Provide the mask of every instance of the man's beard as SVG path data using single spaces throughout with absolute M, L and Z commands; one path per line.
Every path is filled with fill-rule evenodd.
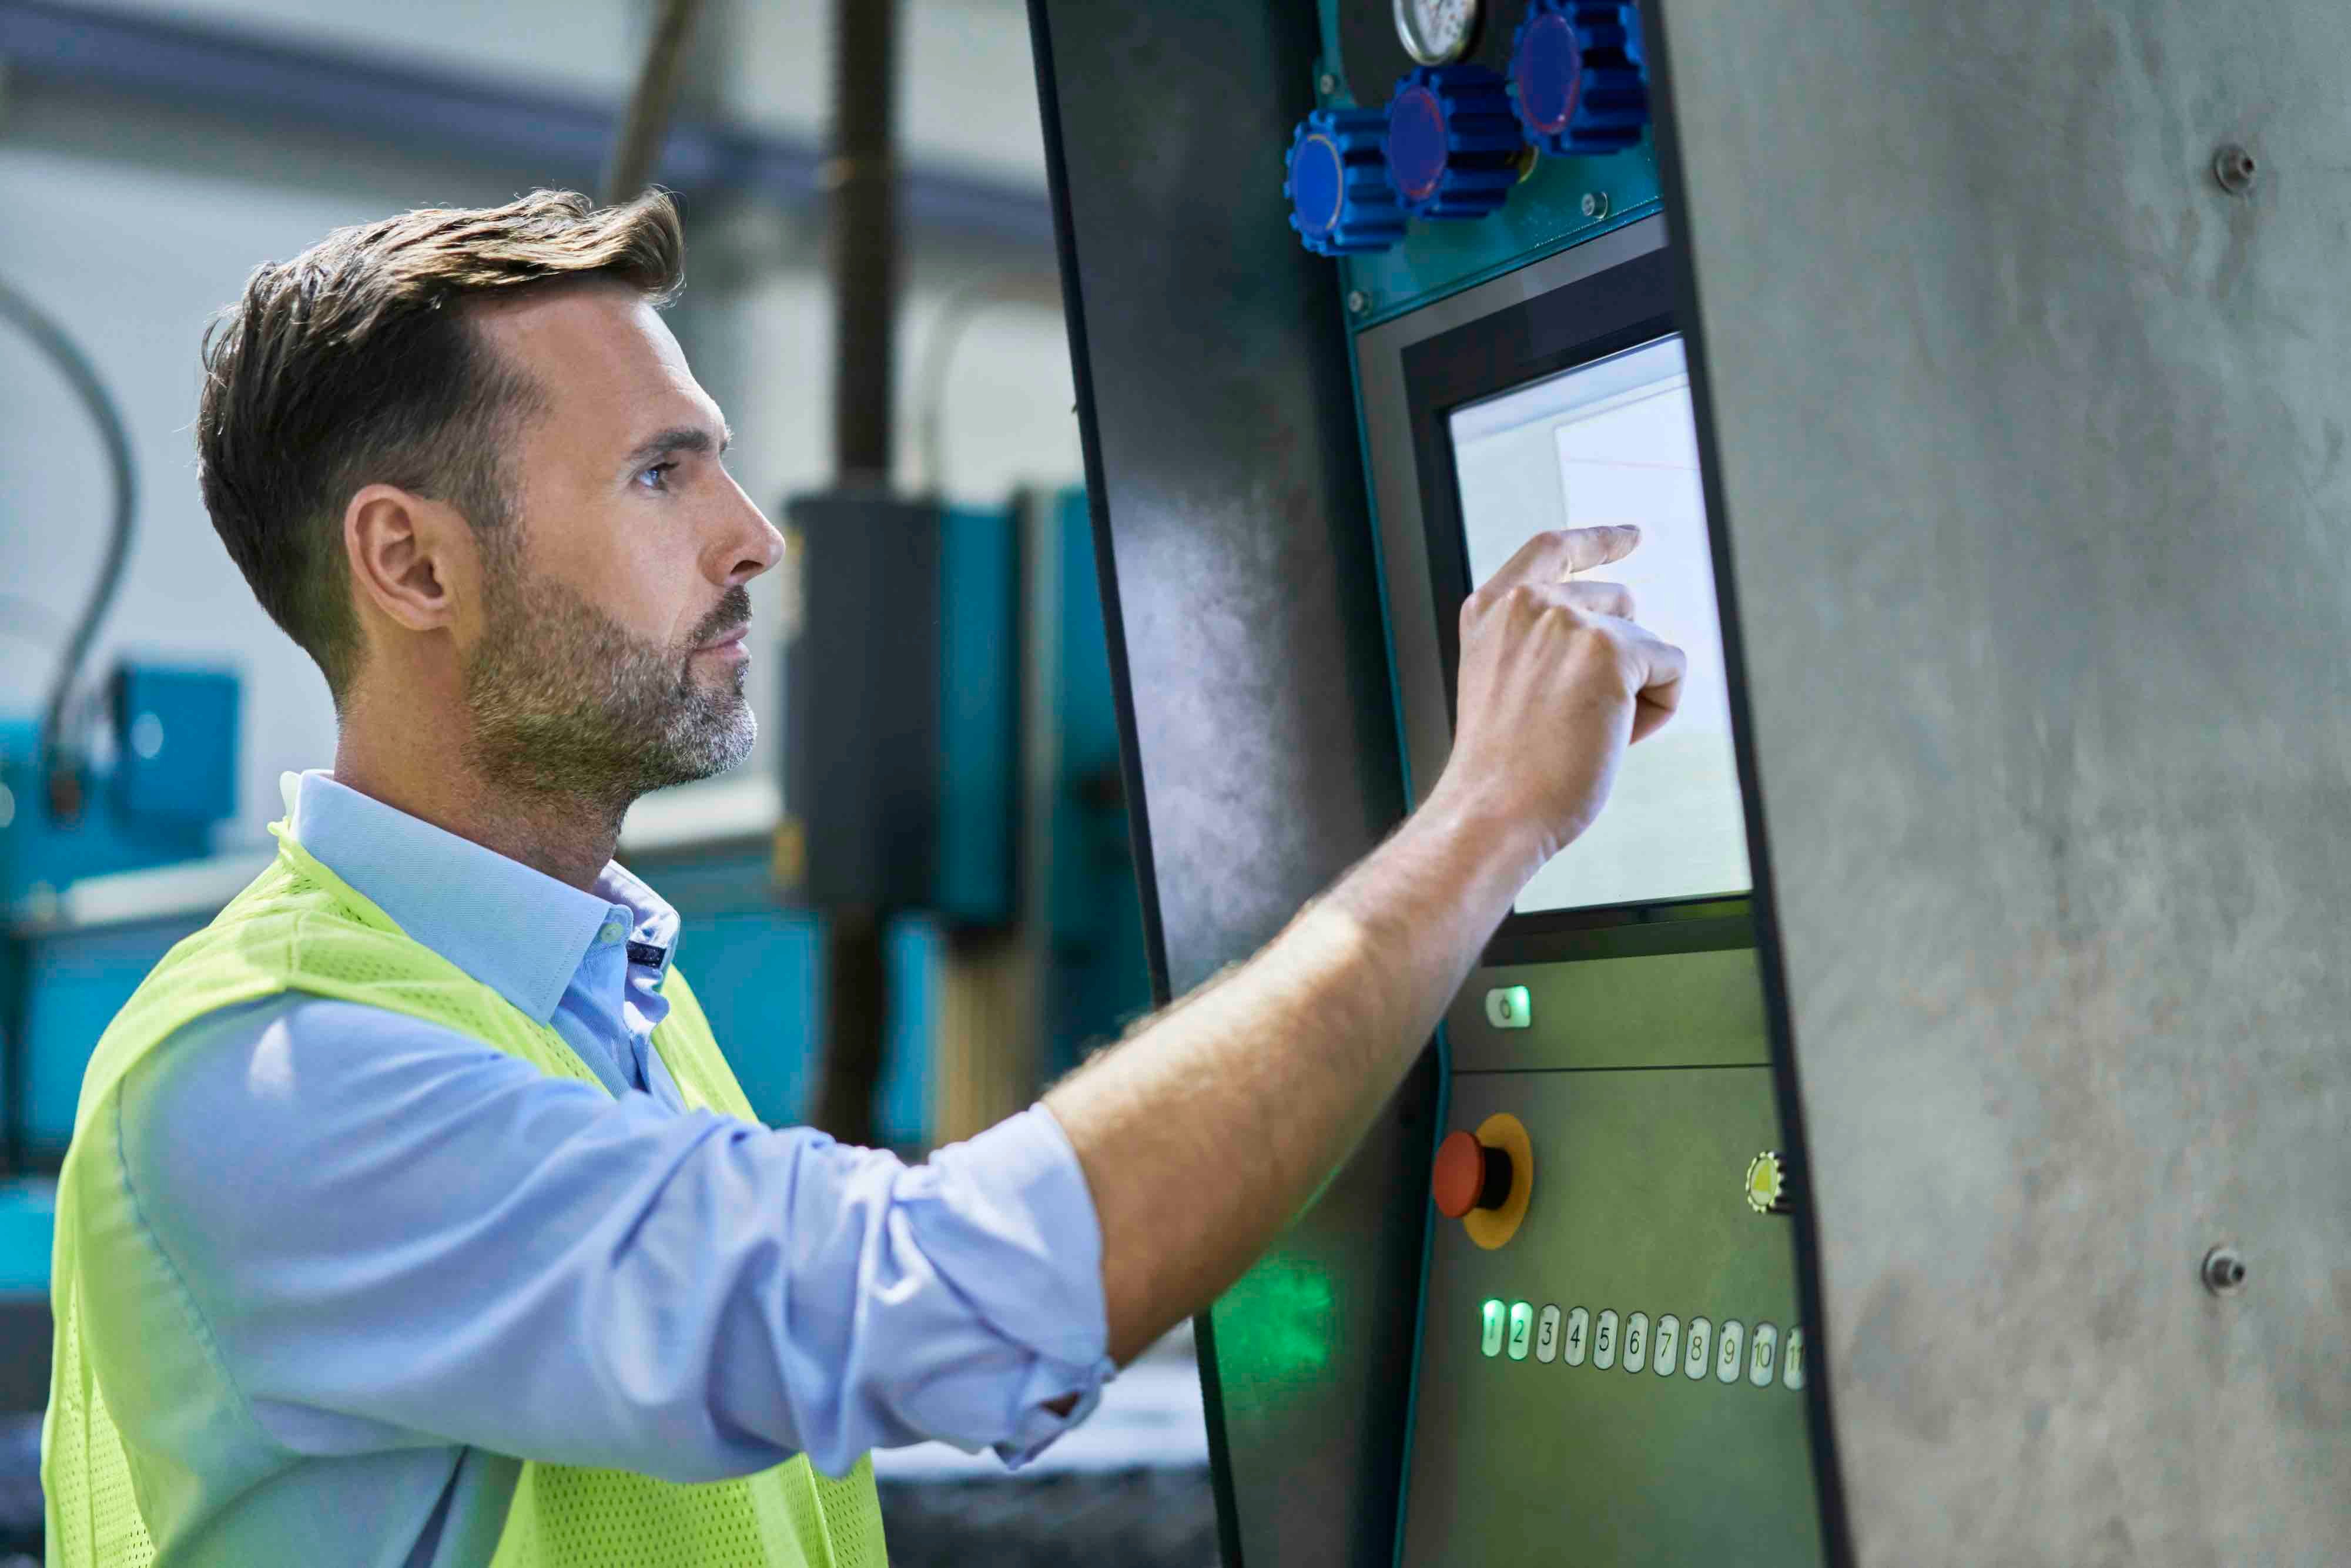
M 634 799 L 653 789 L 712 776 L 742 763 L 757 738 L 757 721 L 743 694 L 745 666 L 734 663 L 716 686 L 696 680 L 691 664 L 692 650 L 749 621 L 749 599 L 742 586 L 734 586 L 682 645 L 666 646 L 638 638 L 572 590 L 546 574 L 526 575 L 518 562 L 493 559 L 486 578 L 487 629 L 465 672 L 469 759 L 486 782 L 507 790 L 579 799 L 616 816 Z

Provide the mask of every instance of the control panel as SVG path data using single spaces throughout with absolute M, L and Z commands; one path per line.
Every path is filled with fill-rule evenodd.
M 1753 934 L 1749 831 L 1687 356 L 1679 328 L 1647 137 L 1647 57 L 1635 5 L 1567 0 L 1394 5 L 1392 35 L 1374 25 L 1383 5 L 1325 0 L 1325 36 L 1340 62 L 1289 149 L 1290 228 L 1343 272 L 1409 778 L 1417 793 L 1444 771 L 1450 749 L 1458 606 L 1539 529 L 1636 523 L 1642 544 L 1604 574 L 1632 591 L 1643 622 L 1686 651 L 1689 663 L 1675 722 L 1626 754 L 1607 811 L 1531 880 L 1447 1019 L 1396 1550 L 1401 1568 L 1729 1563 L 1812 1568 L 1824 1561 L 1798 1242 L 1802 1171 L 1781 1108 Z
M 1794 1168 L 1782 1145 L 1753 950 L 1744 946 L 1636 956 L 1605 956 L 1479 970 L 1449 1010 L 1448 1128 L 1432 1166 L 1433 1232 L 1422 1320 L 1400 1561 L 1405 1564 L 1813 1564 L 1821 1553 L 1803 1405 L 1806 1347 L 1791 1224 Z M 1738 939 L 1733 921 L 1694 934 L 1698 941 Z

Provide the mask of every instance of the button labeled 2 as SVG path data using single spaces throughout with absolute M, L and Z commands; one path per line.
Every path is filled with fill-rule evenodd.
M 1531 1303 L 1518 1301 L 1510 1307 L 1508 1349 L 1509 1359 L 1522 1361 L 1526 1359 L 1531 1349 L 1534 1312 Z
M 1543 1307 L 1538 1320 L 1534 1354 L 1538 1363 L 1550 1364 L 1555 1360 L 1559 1348 L 1559 1334 L 1562 1323 L 1562 1311 L 1555 1304 Z
M 1603 1311 L 1599 1315 L 1594 1339 L 1593 1364 L 1597 1369 L 1605 1370 L 1613 1368 L 1615 1363 L 1617 1347 L 1618 1313 L 1614 1309 Z
M 1566 1337 L 1562 1358 L 1564 1364 L 1572 1367 L 1583 1365 L 1589 1348 L 1590 1315 L 1586 1308 L 1577 1305 L 1568 1314 L 1565 1332 Z

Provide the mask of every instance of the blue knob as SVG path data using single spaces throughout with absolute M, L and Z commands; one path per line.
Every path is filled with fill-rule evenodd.
M 1519 177 L 1525 140 L 1514 118 L 1504 79 L 1488 68 L 1468 63 L 1419 68 L 1398 81 L 1387 114 L 1389 173 L 1405 210 L 1421 218 L 1479 218 L 1502 205 Z
M 1284 192 L 1291 203 L 1290 223 L 1308 249 L 1324 256 L 1384 251 L 1404 237 L 1407 221 L 1388 177 L 1386 154 L 1387 120 L 1379 110 L 1330 107 L 1311 113 L 1297 126 L 1288 155 Z
M 1530 141 L 1551 154 L 1590 154 L 1614 152 L 1637 142 L 1649 120 L 1647 69 L 1636 0 L 1530 0 L 1528 14 L 1513 39 L 1510 66 L 1513 109 Z

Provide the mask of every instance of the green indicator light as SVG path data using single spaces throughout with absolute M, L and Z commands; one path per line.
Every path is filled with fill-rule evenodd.
M 1528 1028 L 1531 1020 L 1531 1005 L 1529 988 L 1523 985 L 1492 988 L 1485 994 L 1485 1009 L 1489 1023 L 1498 1030 L 1519 1030 Z
M 1504 1322 L 1504 1303 L 1499 1300 L 1489 1300 L 1484 1303 L 1481 1312 L 1481 1353 L 1488 1357 L 1498 1355 L 1502 1349 Z

